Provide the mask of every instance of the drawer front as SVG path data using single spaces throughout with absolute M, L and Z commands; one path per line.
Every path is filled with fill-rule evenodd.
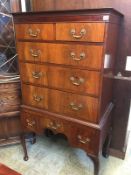
M 43 113 L 42 114 L 38 112 L 36 112 L 29 110 L 23 110 L 22 108 L 21 114 L 21 118 L 22 124 L 24 128 L 25 129 L 26 129 L 40 133 L 44 134 L 43 133 L 44 129 L 49 129 L 51 130 L 55 133 L 60 133 L 65 134 L 68 138 L 72 138 L 70 137 L 71 135 L 71 125 L 68 123 L 69 122 L 62 119 L 56 118 L 55 116 L 51 116 Z
M 46 87 L 49 83 L 48 82 L 48 66 L 35 64 L 25 63 L 20 63 L 20 68 L 21 78 L 24 83 L 32 83 L 36 85 L 46 85 Z
M 58 133 L 62 133 L 66 132 L 66 128 L 64 124 L 65 123 L 60 120 L 53 117 L 53 118 L 46 117 L 48 118 L 46 118 L 45 116 L 44 121 L 42 118 L 41 124 L 43 128 L 52 130 L 54 132 Z
M 48 115 L 43 113 L 26 110 L 27 111 L 22 110 L 21 113 L 21 115 L 22 123 L 25 129 L 39 133 L 44 133 L 42 132 L 46 129 L 49 129 L 55 133 L 55 134 L 60 133 L 64 134 L 68 139 L 69 143 L 73 146 L 84 149 L 84 150 L 90 154 L 98 155 L 100 147 L 100 132 L 98 129 L 72 122 L 70 122 L 66 120 L 58 118 L 52 115 Z
M 53 24 L 16 24 L 15 27 L 16 35 L 16 39 L 25 39 L 38 40 L 36 39 L 43 40 L 53 40 L 54 38 L 54 33 Z
M 79 41 L 96 42 L 103 42 L 105 37 L 105 23 L 57 23 L 56 26 L 56 40 L 74 41 Z
M 97 98 L 95 98 L 87 96 L 80 95 L 69 93 L 64 92 L 55 90 L 50 90 L 49 93 L 49 105 L 48 110 L 52 112 L 57 113 L 70 117 L 78 119 L 85 121 L 87 121 L 97 123 L 98 121 L 98 105 L 99 103 Z
M 64 126 L 62 122 L 58 120 L 54 119 L 46 118 L 44 121 L 44 127 L 52 130 L 58 133 L 60 132 L 61 133 L 65 132 L 64 131 Z
M 39 127 L 39 118 L 38 118 L 35 116 L 29 113 L 23 112 L 21 114 L 21 118 L 22 124 L 25 130 L 26 129 L 30 130 L 36 132 L 37 132 Z
M 103 60 L 103 46 L 90 45 L 70 44 L 58 44 L 44 43 L 40 43 L 22 42 L 17 42 L 17 49 L 19 57 L 19 60 L 22 61 L 42 62 L 48 62 L 50 63 L 67 65 L 76 66 L 82 68 L 87 68 L 96 69 L 100 70 L 102 66 Z
M 22 81 L 26 83 L 33 83 L 37 85 L 44 85 L 53 88 L 61 89 L 74 92 L 81 93 L 85 93 L 94 95 L 98 96 L 99 95 L 100 83 L 100 73 L 98 72 L 92 71 L 88 71 L 76 69 L 67 68 L 63 68 L 55 66 L 48 66 L 35 64 L 25 63 L 21 63 L 20 65 L 20 69 L 21 73 Z M 95 80 L 95 84 L 94 82 Z
M 17 42 L 17 51 L 19 56 L 19 60 L 22 61 L 26 61 L 41 62 L 47 62 L 48 54 L 46 54 L 50 51 L 47 49 L 48 44 L 44 44 L 36 42 L 32 43 L 34 42 Z
M 39 88 L 34 86 L 24 85 L 23 83 L 22 88 L 23 104 L 36 107 L 44 109 L 47 109 L 48 107 L 48 89 Z
M 73 138 L 73 143 L 76 147 L 84 149 L 87 153 L 88 151 L 88 154 L 93 154 L 98 155 L 99 151 L 99 145 L 100 147 L 99 143 L 100 141 L 99 139 L 100 135 L 98 130 L 94 128 L 84 126 L 80 125 L 79 126 L 74 125 L 75 130 L 76 131 L 71 133 L 73 133 L 72 140 Z
M 86 96 L 69 93 L 63 92 L 61 91 L 44 88 L 37 87 L 28 85 L 22 85 L 23 94 L 23 103 L 26 105 L 33 106 L 39 108 L 45 109 L 51 112 L 56 113 L 70 117 L 86 121 L 97 123 L 98 121 L 98 106 L 99 102 L 97 98 Z

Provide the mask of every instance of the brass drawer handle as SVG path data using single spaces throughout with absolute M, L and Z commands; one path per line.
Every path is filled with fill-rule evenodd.
M 39 102 L 43 100 L 43 97 L 41 96 L 34 95 L 33 98 L 36 102 Z
M 72 76 L 71 78 L 70 76 L 70 79 L 73 85 L 78 86 L 79 86 L 83 83 L 84 83 L 85 80 L 82 78 Z
M 41 53 L 41 51 L 40 50 L 36 50 L 30 49 L 31 56 L 34 57 L 39 57 Z
M 34 127 L 35 123 L 36 125 L 35 121 L 31 121 L 28 119 L 26 119 L 27 125 L 30 127 Z
M 36 31 L 34 31 L 30 28 L 29 27 L 28 32 L 29 36 L 34 37 L 38 37 L 38 36 L 40 33 L 40 29 L 36 29 Z
M 75 61 L 79 61 L 83 60 L 86 56 L 86 54 L 84 52 L 80 53 L 80 57 L 78 58 L 77 58 L 75 53 L 73 52 L 70 53 L 71 58 Z
M 32 75 L 32 77 L 36 79 L 38 79 L 42 77 L 43 75 L 43 73 L 41 72 L 34 72 L 33 70 Z
M 61 125 L 56 123 L 50 122 L 48 125 L 48 127 L 54 130 L 56 130 L 60 128 L 61 126 Z
M 73 38 L 77 39 L 81 39 L 82 37 L 86 35 L 86 31 L 83 27 L 83 30 L 82 28 L 79 35 L 76 34 L 76 30 L 75 29 L 71 29 L 71 31 L 70 32 L 73 37 Z
M 89 143 L 90 141 L 90 139 L 89 138 L 83 139 L 82 140 L 82 136 L 78 135 L 78 139 L 80 143 L 85 144 Z
M 71 102 L 70 105 L 71 109 L 75 111 L 78 111 L 82 109 L 83 107 L 83 105 L 82 104 L 76 105 L 75 103 Z

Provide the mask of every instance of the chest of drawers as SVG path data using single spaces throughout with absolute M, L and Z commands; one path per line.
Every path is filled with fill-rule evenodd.
M 113 73 L 116 53 L 119 26 L 122 15 L 118 12 L 112 9 L 98 9 L 96 10 L 84 10 L 70 11 L 44 12 L 34 13 L 14 14 L 14 18 L 16 34 L 17 49 L 19 57 L 19 65 L 21 78 L 22 96 L 23 103 L 21 107 L 21 119 L 24 130 L 29 130 L 39 134 L 42 134 L 45 129 L 52 130 L 55 134 L 60 133 L 64 134 L 68 139 L 70 145 L 76 147 L 84 149 L 94 162 L 95 164 L 95 174 L 98 174 L 99 166 L 99 155 L 101 154 L 103 145 L 107 137 L 110 126 L 111 113 L 113 108 L 112 95 L 112 89 L 113 81 L 111 77 Z

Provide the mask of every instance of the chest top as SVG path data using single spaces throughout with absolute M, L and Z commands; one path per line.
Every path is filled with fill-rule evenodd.
M 105 22 L 118 23 L 120 22 L 120 18 L 124 16 L 119 12 L 112 8 L 103 8 L 101 9 L 90 9 L 74 10 L 58 11 L 54 11 L 36 12 L 31 12 L 17 13 L 13 13 L 14 18 L 14 22 L 17 23 L 26 23 L 43 22 L 52 22 L 52 21 L 56 22 L 73 21 L 90 21 Z

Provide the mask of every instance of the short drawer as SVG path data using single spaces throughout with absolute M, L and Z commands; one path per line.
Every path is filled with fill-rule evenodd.
M 34 132 L 38 132 L 39 128 L 39 118 L 32 114 L 24 112 L 21 113 L 21 118 L 22 124 L 25 130 L 34 131 Z
M 100 83 L 100 77 L 101 77 L 99 72 L 83 70 L 67 68 L 63 68 L 56 66 L 50 66 L 34 64 L 26 63 L 21 63 L 20 66 L 21 77 L 23 82 L 26 83 L 32 83 L 36 85 L 44 85 L 53 88 L 60 89 L 72 92 L 82 93 L 85 94 L 89 94 L 97 96 L 99 95 Z
M 73 136 L 72 137 L 73 141 L 72 141 L 73 143 L 76 147 L 84 149 L 88 154 L 98 155 L 99 151 L 100 143 L 100 134 L 99 130 L 91 127 L 80 125 L 76 124 L 78 125 L 74 125 L 75 130 L 74 128 Z
M 72 44 L 57 44 L 45 43 L 41 43 L 21 42 L 17 42 L 17 51 L 19 56 L 19 60 L 22 61 L 41 62 L 45 62 L 62 65 L 67 65 L 76 66 L 82 68 L 87 68 L 100 70 L 102 66 L 103 60 L 103 46 L 92 45 Z
M 50 117 L 46 115 L 45 116 L 41 118 L 41 127 L 45 129 L 49 129 L 53 131 L 54 133 L 58 133 L 65 134 L 66 136 L 70 135 L 71 127 L 68 123 L 69 122 L 53 117 L 55 116 L 51 117 Z
M 36 39 L 43 40 L 52 40 L 54 39 L 54 35 L 53 24 L 16 24 L 15 27 L 16 35 L 16 39 L 25 39 L 38 40 Z
M 79 41 L 96 42 L 104 42 L 105 34 L 105 23 L 57 23 L 56 26 L 56 40 L 73 41 Z
M 47 116 L 48 117 L 46 117 L 41 120 L 41 124 L 43 128 L 52 130 L 53 132 L 58 133 L 65 133 L 66 132 L 66 128 L 65 123 L 60 120 L 55 118 L 56 117 L 51 118 Z

